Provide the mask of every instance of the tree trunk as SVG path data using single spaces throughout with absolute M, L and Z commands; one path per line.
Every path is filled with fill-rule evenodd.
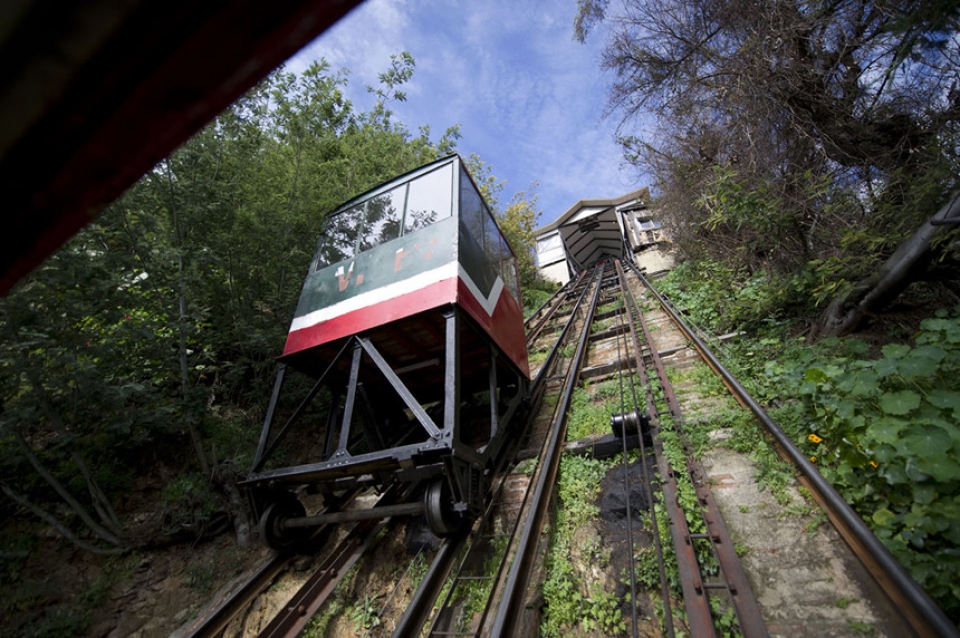
M 64 525 L 52 515 L 33 503 L 23 496 L 15 492 L 5 484 L 0 484 L 0 489 L 12 500 L 21 506 L 30 511 L 49 524 L 71 542 L 81 549 L 95 554 L 114 555 L 127 551 L 125 547 L 119 546 L 104 548 L 93 545 L 79 538 Z
M 201 471 L 205 475 L 209 475 L 209 467 L 203 446 L 202 441 L 190 410 L 189 399 L 189 391 L 190 385 L 186 336 L 186 282 L 184 253 L 185 249 L 185 230 L 180 219 L 179 210 L 176 204 L 174 182 L 169 159 L 164 164 L 170 194 L 169 207 L 174 227 L 178 260 L 178 274 L 177 278 L 178 296 L 178 344 L 181 382 L 182 402 L 184 409 L 183 415 Z
M 121 547 L 125 544 L 122 539 L 96 522 L 85 509 L 61 483 L 41 464 L 20 432 L 14 426 L 8 429 L 13 435 L 16 442 L 27 459 L 38 473 L 57 493 L 63 500 L 90 530 L 97 537 L 117 547 Z M 51 516 L 40 514 L 38 506 L 27 505 L 20 499 L 16 498 L 8 493 L 14 500 L 32 511 L 62 532 L 62 525 L 50 521 Z
M 944 220 L 960 220 L 960 193 L 954 193 L 947 204 L 925 223 L 888 258 L 877 272 L 861 281 L 847 294 L 834 299 L 820 318 L 818 336 L 823 337 L 845 335 L 857 329 L 865 315 L 889 305 L 920 273 L 935 239 L 952 228 L 953 224 L 942 224 Z

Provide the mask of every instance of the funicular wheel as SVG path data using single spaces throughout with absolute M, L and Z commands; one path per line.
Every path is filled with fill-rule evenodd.
M 433 533 L 440 537 L 444 537 L 454 535 L 464 530 L 468 520 L 464 513 L 455 510 L 452 492 L 447 480 L 441 478 L 434 481 L 427 486 L 424 495 L 425 515 L 428 525 Z
M 292 549 L 304 541 L 309 530 L 302 528 L 284 529 L 283 522 L 288 519 L 306 516 L 304 507 L 294 495 L 286 492 L 273 503 L 267 507 L 259 522 L 259 531 L 261 539 L 271 548 L 280 551 Z

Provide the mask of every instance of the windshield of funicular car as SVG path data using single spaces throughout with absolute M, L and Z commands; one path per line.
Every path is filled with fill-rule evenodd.
M 398 182 L 391 182 L 372 192 L 367 196 L 332 214 L 326 219 L 314 263 L 314 271 L 348 259 L 359 253 L 430 225 L 448 217 L 453 213 L 453 160 Z M 466 169 L 460 164 L 460 190 L 458 199 L 460 220 L 471 237 L 483 250 L 490 264 L 516 299 L 520 300 L 516 267 L 516 258 Z
M 451 215 L 453 210 L 452 201 L 453 162 L 449 162 L 399 183 L 390 183 L 372 192 L 369 196 L 345 209 L 330 215 L 325 221 L 314 265 L 315 270 L 350 258 L 359 253 L 425 227 Z

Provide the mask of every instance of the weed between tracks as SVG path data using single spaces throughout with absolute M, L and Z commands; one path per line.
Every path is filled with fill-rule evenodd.
M 625 610 L 629 609 L 629 573 L 622 563 L 615 578 L 605 573 L 610 556 L 599 551 L 600 539 L 597 522 L 600 509 L 595 505 L 601 481 L 607 472 L 620 466 L 621 458 L 603 462 L 579 457 L 563 457 L 558 478 L 558 510 L 552 532 L 543 590 L 545 602 L 541 631 L 546 636 L 557 636 L 574 631 L 598 631 L 610 636 L 626 632 Z M 615 379 L 593 388 L 592 395 L 580 387 L 573 394 L 568 424 L 568 439 L 574 440 L 606 432 L 611 414 L 619 412 L 620 385 Z M 660 597 L 660 565 L 656 551 L 650 543 L 651 520 L 648 512 L 635 533 L 640 538 L 632 553 L 638 584 L 645 592 L 638 590 L 639 621 L 644 623 L 644 615 L 654 616 L 662 630 L 664 626 L 664 605 Z M 669 415 L 660 418 L 662 450 L 672 467 L 677 469 L 678 502 L 685 513 L 691 533 L 703 533 L 706 528 L 694 487 L 687 472 L 684 442 Z M 662 546 L 663 560 L 675 627 L 682 628 L 685 622 L 680 581 L 667 512 L 661 503 L 654 503 Z M 733 609 L 724 601 L 715 597 L 710 600 L 719 635 L 737 636 L 739 629 Z M 709 444 L 709 432 L 718 426 L 716 418 L 711 423 L 699 422 L 684 425 L 684 435 L 698 454 Z M 696 539 L 694 545 L 703 577 L 710 580 L 720 572 L 710 541 Z M 702 394 L 718 397 L 725 395 L 726 389 L 704 365 L 684 374 L 703 382 Z M 736 405 L 724 415 L 725 427 L 742 427 L 747 425 Z M 654 381 L 652 387 L 655 403 L 661 407 L 666 405 L 660 382 Z M 770 485 L 780 491 L 781 480 L 772 463 L 767 471 Z M 633 399 L 629 384 L 625 388 L 626 398 Z M 632 460 L 639 460 L 639 451 L 633 451 Z M 641 605 L 640 594 L 648 601 Z
M 604 570 L 606 557 L 602 551 L 598 533 L 592 522 L 599 516 L 599 509 L 594 503 L 599 492 L 600 483 L 609 468 L 616 466 L 618 459 L 603 461 L 582 457 L 565 456 L 561 459 L 557 487 L 560 506 L 551 532 L 550 547 L 546 563 L 546 576 L 543 588 L 545 606 L 541 627 L 542 635 L 557 638 L 575 627 L 585 632 L 596 630 L 608 635 L 625 632 L 626 626 L 620 607 L 621 599 L 608 589 Z

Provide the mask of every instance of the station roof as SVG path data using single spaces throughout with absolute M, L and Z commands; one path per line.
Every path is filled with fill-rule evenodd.
M 100 210 L 262 78 L 353 8 L 361 0 L 222 0 L 211 2 L 173 2 L 157 0 L 74 0 L 17 0 L 0 6 L 0 172 L 0 189 L 4 201 L 3 232 L 0 241 L 0 295 L 6 291 L 91 219 Z
M 634 202 L 645 204 L 649 201 L 649 189 L 645 187 L 611 199 L 590 199 L 580 200 L 553 222 L 534 230 L 534 236 L 539 237 L 550 234 L 555 231 L 559 233 L 569 258 L 577 269 L 586 267 L 605 257 L 623 258 L 623 231 L 617 216 L 617 210 Z

